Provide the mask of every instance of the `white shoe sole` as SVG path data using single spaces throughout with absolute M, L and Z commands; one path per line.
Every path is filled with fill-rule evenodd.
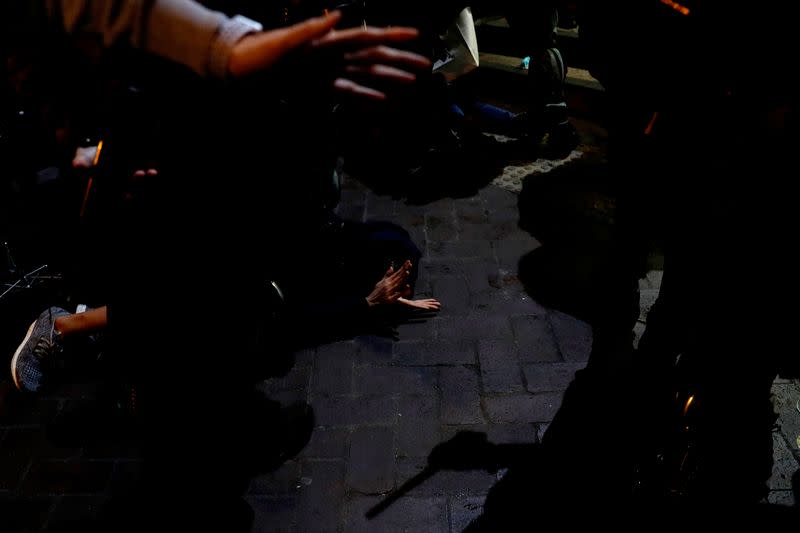
M 20 382 L 19 376 L 17 370 L 17 361 L 20 354 L 23 348 L 30 338 L 32 334 L 36 324 L 38 320 L 35 320 L 30 326 L 24 339 L 15 352 L 12 358 L 11 363 L 11 372 L 12 376 L 15 386 L 18 390 L 22 391 L 24 390 Z

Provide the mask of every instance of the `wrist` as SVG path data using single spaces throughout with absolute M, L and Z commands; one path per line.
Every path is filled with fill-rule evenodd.
M 239 66 L 240 60 L 241 42 L 254 34 L 261 32 L 263 28 L 261 24 L 245 17 L 238 15 L 222 24 L 216 37 L 212 43 L 209 62 L 209 70 L 212 75 L 219 78 L 235 77 L 243 74 L 242 67 Z

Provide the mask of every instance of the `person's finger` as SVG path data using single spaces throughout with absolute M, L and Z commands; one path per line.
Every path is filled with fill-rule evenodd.
M 390 276 L 394 273 L 394 270 L 392 266 L 390 266 L 384 275 L 384 278 L 386 278 Z
M 312 18 L 282 29 L 285 31 L 283 45 L 287 50 L 291 50 L 316 39 L 321 38 L 330 32 L 341 19 L 341 12 L 336 10 L 322 16 Z
M 399 83 L 413 83 L 416 79 L 416 75 L 396 68 L 383 65 L 359 66 L 361 65 L 348 65 L 345 69 L 348 74 L 352 74 Z
M 158 174 L 158 171 L 155 169 L 151 168 L 146 171 L 147 176 L 151 176 L 150 177 L 159 175 Z
M 419 36 L 419 31 L 413 28 L 403 27 L 388 28 L 366 27 L 368 28 L 357 27 L 324 34 L 312 44 L 313 48 L 325 49 L 338 47 L 353 48 L 358 48 L 370 45 L 404 42 L 415 39 Z
M 386 100 L 387 97 L 385 93 L 356 83 L 351 80 L 343 78 L 337 78 L 333 84 L 333 88 L 337 91 L 354 97 L 365 98 L 368 100 L 377 101 L 381 101 Z
M 143 170 L 138 170 L 134 172 L 133 176 L 137 178 L 141 178 L 145 176 L 145 171 Z
M 390 47 L 383 45 L 379 45 L 350 52 L 344 55 L 345 61 L 352 63 L 373 63 L 394 64 L 422 70 L 431 68 L 431 62 L 424 56 L 411 52 Z
M 391 277 L 392 281 L 402 282 L 408 275 L 408 271 L 406 269 L 402 268 L 398 269 L 396 273 Z

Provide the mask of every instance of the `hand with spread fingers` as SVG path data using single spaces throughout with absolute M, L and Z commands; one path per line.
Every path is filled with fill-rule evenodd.
M 395 304 L 409 289 L 407 281 L 410 274 L 410 269 L 411 265 L 410 261 L 406 261 L 401 268 L 395 270 L 391 265 L 379 282 L 375 286 L 372 292 L 366 298 L 370 307 L 374 307 L 378 305 Z
M 408 84 L 417 80 L 414 72 L 430 69 L 429 59 L 414 53 L 394 48 L 393 44 L 403 43 L 417 38 L 419 33 L 416 29 L 399 27 L 393 28 L 360 27 L 341 30 L 333 30 L 342 17 L 338 10 L 327 15 L 310 19 L 288 27 L 252 34 L 244 38 L 236 44 L 229 59 L 228 68 L 230 75 L 236 78 L 244 77 L 269 69 L 290 53 L 297 51 L 311 58 L 320 58 L 324 67 L 320 72 L 335 66 L 332 76 L 332 87 L 335 91 L 372 100 L 382 100 L 387 97 L 383 89 L 386 85 Z

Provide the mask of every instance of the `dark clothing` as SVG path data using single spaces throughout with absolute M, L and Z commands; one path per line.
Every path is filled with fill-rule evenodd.
M 388 222 L 372 222 L 362 223 L 345 221 L 320 233 L 307 243 L 306 252 L 300 251 L 297 258 L 286 264 L 290 268 L 278 277 L 285 290 L 290 315 L 296 324 L 295 330 L 308 332 L 307 342 L 317 343 L 369 333 L 376 324 L 372 321 L 376 318 L 370 313 L 366 298 L 391 265 L 398 269 L 407 259 L 412 262 L 411 276 L 407 279 L 413 290 L 416 280 L 421 253 L 404 229 Z

